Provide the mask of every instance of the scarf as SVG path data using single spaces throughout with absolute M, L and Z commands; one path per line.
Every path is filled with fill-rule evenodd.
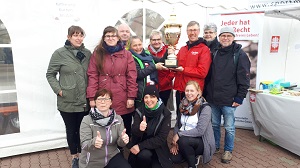
M 118 41 L 116 45 L 117 46 L 108 46 L 105 41 L 103 44 L 103 46 L 106 51 L 111 54 L 115 53 L 116 52 L 120 51 L 124 49 L 124 45 L 123 42 L 119 41 Z
M 97 123 L 98 125 L 103 126 L 109 126 L 114 121 L 115 117 L 115 111 L 112 109 L 110 109 L 109 114 L 107 117 L 103 116 L 102 112 L 100 111 L 95 107 L 93 108 L 91 108 L 90 113 L 89 113 L 93 121 Z
M 200 107 L 205 101 L 205 99 L 199 95 L 198 95 L 196 99 L 192 101 L 188 101 L 185 96 L 181 101 L 179 107 L 180 112 L 184 115 L 190 115 L 190 116 L 194 115 L 198 112 Z
M 156 108 L 150 109 L 145 106 L 142 106 L 139 108 L 142 114 L 145 115 L 147 124 L 146 134 L 145 138 L 147 139 L 154 136 L 155 130 L 158 125 L 160 118 L 161 115 L 163 111 L 165 106 L 163 104 L 161 99 L 159 99 L 159 101 L 157 103 L 158 106 Z
M 153 62 L 153 56 L 150 54 L 146 53 L 144 49 L 143 50 L 141 53 L 142 54 L 137 54 L 137 53 L 130 49 L 129 51 L 135 56 L 139 58 L 143 63 L 147 63 L 151 66 L 155 66 L 155 64 Z M 158 81 L 158 73 L 156 69 L 155 71 L 150 74 L 150 79 L 156 83 L 157 85 Z
M 65 45 L 66 48 L 71 51 L 80 62 L 85 58 L 85 56 L 81 50 L 85 48 L 83 43 L 80 47 L 77 48 L 73 46 L 72 45 L 70 41 L 68 40 L 66 40 Z
M 158 50 L 154 49 L 152 45 L 149 45 L 149 49 L 151 52 L 156 54 L 163 50 L 164 45 L 165 46 L 162 42 L 162 44 Z

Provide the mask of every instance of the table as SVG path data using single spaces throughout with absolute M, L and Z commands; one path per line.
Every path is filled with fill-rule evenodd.
M 300 156 L 300 101 L 300 97 L 295 96 L 283 95 L 274 95 L 267 93 L 259 93 L 249 92 L 249 98 L 253 119 L 253 127 L 255 135 L 259 135 L 296 154 Z

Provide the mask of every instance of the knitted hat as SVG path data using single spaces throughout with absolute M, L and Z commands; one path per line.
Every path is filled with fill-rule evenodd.
M 150 95 L 154 95 L 155 96 L 159 99 L 159 92 L 155 85 L 148 85 L 150 86 L 146 86 L 144 90 L 144 96 L 148 94 Z
M 231 33 L 234 37 L 235 35 L 235 33 L 233 27 L 224 27 L 222 28 L 221 28 L 219 36 L 224 33 Z

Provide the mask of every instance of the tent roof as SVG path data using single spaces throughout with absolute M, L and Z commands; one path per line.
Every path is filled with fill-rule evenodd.
M 300 6 L 296 6 L 298 7 L 288 7 L 277 9 L 265 11 L 265 15 L 268 16 L 272 17 L 287 18 L 292 18 L 296 19 L 300 21 Z

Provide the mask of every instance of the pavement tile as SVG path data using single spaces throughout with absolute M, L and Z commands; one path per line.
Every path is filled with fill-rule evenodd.
M 223 152 L 224 138 L 224 130 L 222 127 L 221 149 L 222 149 L 220 153 L 214 155 L 212 160 L 208 164 L 204 165 L 199 165 L 198 168 L 257 168 L 300 168 L 300 156 L 294 154 L 278 146 L 274 146 L 267 141 L 260 142 L 258 136 L 255 136 L 252 130 L 238 129 L 237 128 L 236 133 L 235 148 L 233 152 L 233 159 L 230 164 L 225 164 L 221 163 L 221 157 Z M 68 148 L 59 148 L 61 149 L 56 149 L 14 156 L 4 158 L 0 158 L 0 168 L 5 168 L 67 168 L 71 167 L 71 156 Z M 187 167 L 187 163 L 177 164 L 172 168 L 183 168 Z M 170 143 L 172 139 L 173 133 L 171 130 L 168 137 L 168 142 Z M 128 152 L 127 148 L 124 152 Z

